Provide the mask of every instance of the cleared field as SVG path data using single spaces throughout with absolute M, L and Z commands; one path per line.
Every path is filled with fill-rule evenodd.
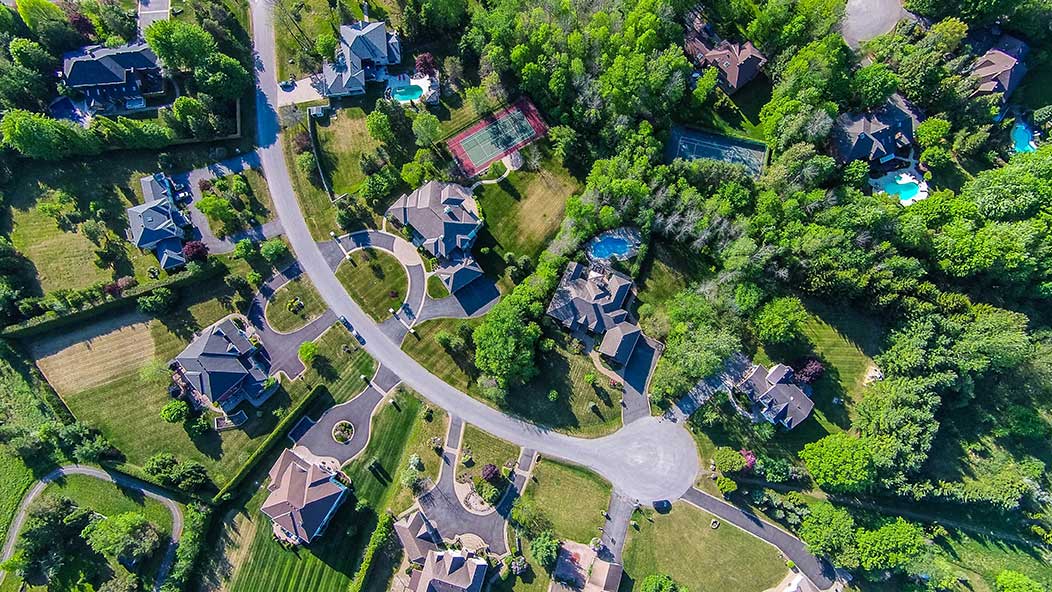
M 326 308 L 319 295 L 306 275 L 302 274 L 279 288 L 272 296 L 265 309 L 265 315 L 268 322 L 273 329 L 280 332 L 291 332 L 302 327 L 322 314 Z M 297 312 L 291 312 L 288 308 L 288 303 L 297 297 L 303 306 Z
M 592 537 L 600 535 L 599 528 L 606 524 L 602 514 L 608 507 L 612 491 L 611 485 L 596 474 L 582 468 L 543 458 L 534 470 L 523 495 L 551 521 L 553 531 L 557 537 L 588 544 Z M 573 499 L 573 503 L 566 502 Z
M 398 309 L 404 301 L 408 284 L 408 278 L 405 270 L 395 257 L 383 251 L 371 248 L 366 248 L 352 253 L 352 258 L 341 262 L 336 271 L 336 276 L 352 298 L 360 305 L 365 312 L 379 322 L 391 316 L 387 309 Z
M 172 516 L 168 509 L 159 501 L 141 495 L 137 492 L 126 490 L 112 483 L 89 476 L 73 474 L 65 476 L 61 480 L 53 482 L 46 487 L 44 494 L 67 497 L 82 507 L 90 508 L 106 517 L 129 512 L 141 513 L 149 521 L 166 534 L 171 532 L 172 524 Z
M 728 524 L 714 529 L 709 525 L 714 516 L 682 502 L 676 502 L 668 514 L 648 512 L 646 518 L 636 514 L 639 530 L 630 529 L 623 555 L 625 573 L 620 586 L 621 592 L 639 590 L 642 579 L 651 574 L 664 573 L 693 590 L 718 590 L 722 592 L 755 592 L 772 587 L 782 579 L 788 571 L 777 549 Z

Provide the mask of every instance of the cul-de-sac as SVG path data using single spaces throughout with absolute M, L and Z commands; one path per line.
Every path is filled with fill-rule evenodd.
M 1052 0 L 0 0 L 0 592 L 1052 592 Z

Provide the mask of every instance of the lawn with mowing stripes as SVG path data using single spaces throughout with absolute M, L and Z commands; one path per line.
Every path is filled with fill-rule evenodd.
M 351 253 L 351 257 L 340 264 L 336 271 L 336 276 L 352 298 L 375 320 L 380 321 L 390 317 L 389 309 L 398 309 L 404 301 L 408 284 L 408 278 L 405 270 L 399 261 L 392 255 L 374 248 L 366 248 Z
M 551 521 L 553 531 L 557 537 L 587 544 L 592 538 L 600 535 L 599 528 L 605 525 L 603 513 L 608 508 L 612 490 L 611 485 L 599 476 L 585 469 L 549 459 L 540 459 L 522 496 L 529 501 Z
M 310 280 L 304 273 L 277 289 L 266 305 L 265 313 L 267 321 L 275 331 L 288 333 L 300 328 L 319 316 L 325 311 L 326 307 Z M 296 298 L 300 303 L 295 312 L 291 311 L 289 304 Z
M 122 488 L 113 483 L 87 475 L 71 474 L 49 483 L 43 494 L 69 498 L 79 506 L 90 509 L 108 517 L 130 512 L 140 513 L 152 524 L 165 534 L 170 534 L 172 526 L 172 516 L 167 507 L 157 500 L 147 497 L 138 492 Z

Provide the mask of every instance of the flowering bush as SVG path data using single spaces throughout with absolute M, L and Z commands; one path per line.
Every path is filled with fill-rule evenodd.
M 499 480 L 500 473 L 497 467 L 493 464 L 487 464 L 482 467 L 481 474 L 482 478 L 486 481 L 490 483 L 494 483 Z
M 755 466 L 757 458 L 754 452 L 743 448 L 738 451 L 745 460 L 745 464 L 744 471 L 752 471 Z
M 811 358 L 796 372 L 796 379 L 800 382 L 806 384 L 811 384 L 821 378 L 825 371 L 824 365 L 816 359 Z

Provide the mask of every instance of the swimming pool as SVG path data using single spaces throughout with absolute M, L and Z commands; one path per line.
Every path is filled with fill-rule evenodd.
M 1011 131 L 1011 135 L 1015 152 L 1020 153 L 1032 152 L 1036 151 L 1036 147 L 1033 141 L 1034 136 L 1033 132 L 1025 122 L 1021 120 L 1017 120 L 1014 125 Z
M 593 258 L 598 259 L 623 258 L 632 250 L 632 245 L 627 239 L 620 236 L 612 235 L 607 235 L 597 238 L 590 247 L 590 253 Z
M 410 84 L 408 85 L 392 89 L 392 98 L 399 101 L 406 102 L 418 99 L 422 96 L 423 90 L 421 87 L 414 84 Z
M 899 177 L 888 176 L 881 179 L 879 189 L 890 195 L 894 195 L 901 201 L 907 201 L 916 197 L 920 191 L 920 186 L 916 181 L 901 174 Z

